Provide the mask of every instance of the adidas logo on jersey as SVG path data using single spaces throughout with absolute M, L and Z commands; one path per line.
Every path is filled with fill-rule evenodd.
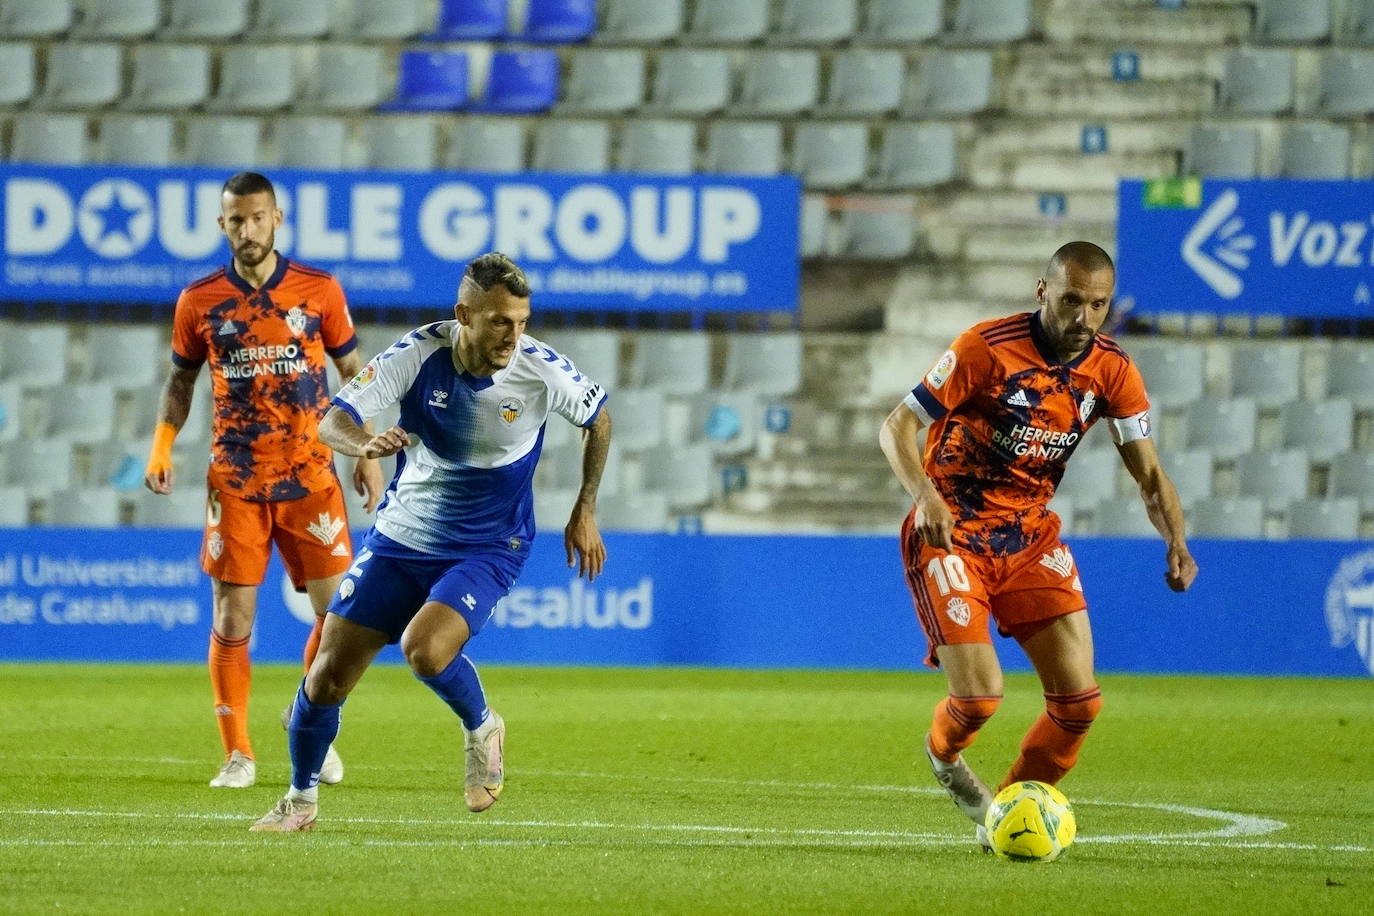
M 216 333 L 219 335 L 224 335 L 233 334 L 238 332 L 238 327 L 232 319 L 229 319 L 221 324 Z
M 1019 389 L 1007 399 L 1006 403 L 1010 405 L 1025 407 L 1031 407 L 1024 390 Z

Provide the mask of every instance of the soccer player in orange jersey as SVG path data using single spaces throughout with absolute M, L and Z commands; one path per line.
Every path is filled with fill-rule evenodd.
M 1037 311 L 977 324 L 961 335 L 882 425 L 879 444 L 914 504 L 900 531 L 906 578 L 930 649 L 926 664 L 944 669 L 949 693 L 936 707 L 924 748 L 937 778 L 986 841 L 981 825 L 992 795 L 961 756 L 1003 699 L 1003 675 L 991 641 L 990 624 L 1019 642 L 1042 681 L 1046 709 L 1025 735 L 1018 756 L 1003 781 L 1036 780 L 1055 785 L 1072 767 L 1102 701 L 1094 674 L 1092 637 L 1080 580 L 1071 552 L 1059 539 L 1060 520 L 1047 507 L 1071 454 L 1094 422 L 1106 420 L 1126 468 L 1137 483 L 1149 517 L 1166 542 L 1165 581 L 1174 592 L 1188 589 L 1198 572 L 1185 540 L 1184 520 L 1177 493 L 1161 467 L 1150 436 L 1149 405 L 1141 375 L 1126 353 L 1100 330 L 1108 314 L 1115 282 L 1114 264 L 1104 250 L 1089 242 L 1072 242 L 1055 252 L 1036 288 Z M 924 427 L 929 430 L 923 456 L 916 436 Z
M 269 179 L 246 171 L 233 176 L 224 184 L 219 221 L 232 249 L 231 264 L 187 286 L 175 305 L 171 370 L 160 397 L 159 417 L 144 484 L 155 493 L 169 494 L 173 487 L 172 444 L 189 413 L 196 377 L 205 361 L 210 365 L 214 411 L 212 452 L 208 475 L 207 524 L 201 552 L 202 567 L 213 580 L 213 605 L 209 663 L 215 711 L 226 758 L 210 786 L 246 788 L 255 782 L 255 762 L 247 728 L 251 668 L 248 645 L 256 610 L 256 596 L 275 542 L 295 588 L 308 594 L 317 616 L 303 655 L 307 671 L 317 651 L 326 607 L 353 558 L 343 494 L 330 449 L 319 442 L 316 429 L 330 402 L 324 356 L 330 356 L 343 379 L 353 378 L 363 367 L 343 291 L 332 275 L 292 262 L 274 250 L 274 233 L 283 220 Z M 377 460 L 358 459 L 351 481 L 371 512 L 383 488 Z M 336 782 L 342 778 L 342 764 L 333 749 L 321 781 Z

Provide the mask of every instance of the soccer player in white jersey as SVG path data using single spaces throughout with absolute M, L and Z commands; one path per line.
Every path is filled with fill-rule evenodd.
M 459 285 L 455 319 L 419 327 L 373 359 L 336 395 L 319 431 L 321 440 L 343 454 L 373 458 L 397 454 L 397 469 L 366 537 L 328 610 L 318 656 L 298 691 L 289 726 L 292 779 L 287 794 L 249 829 L 280 832 L 309 830 L 316 821 L 319 769 L 338 730 L 341 705 L 383 646 L 398 642 L 413 672 L 459 715 L 465 734 L 465 802 L 471 811 L 484 811 L 498 799 L 503 787 L 504 721 L 488 706 L 478 674 L 462 648 L 490 617 L 497 601 L 511 589 L 527 557 L 535 531 L 531 487 L 547 421 L 553 413 L 583 429 L 583 483 L 563 534 L 568 564 L 591 581 L 601 572 L 607 554 L 595 520 L 595 499 L 609 448 L 611 428 L 606 392 L 562 355 L 524 333 L 530 313 L 530 288 L 522 271 L 505 255 L 490 252 L 469 263 Z M 399 401 L 400 424 L 372 436 L 362 424 Z

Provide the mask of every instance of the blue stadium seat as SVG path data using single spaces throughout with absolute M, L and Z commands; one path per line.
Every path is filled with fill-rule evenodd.
M 34 45 L 27 42 L 7 42 L 0 45 L 0 105 L 12 106 L 25 103 L 33 96 L 36 90 Z
M 210 55 L 208 46 L 199 44 L 175 44 L 159 42 L 142 44 L 136 47 L 133 53 L 133 71 L 131 87 L 123 101 L 125 107 L 137 109 L 190 109 L 203 103 L 210 97 Z
M 493 53 L 485 93 L 481 102 L 474 106 L 475 110 L 498 113 L 529 113 L 545 111 L 554 106 L 559 94 L 559 56 L 554 50 L 529 50 L 525 51 L 498 51 Z
M 1280 176 L 1299 178 L 1344 179 L 1351 175 L 1351 134 L 1347 127 L 1324 123 L 1298 123 L 1285 125 L 1282 132 Z
M 556 43 L 572 43 L 584 41 L 596 30 L 596 0 L 529 0 L 524 29 L 519 37 L 526 41 Z
M 467 53 L 459 51 L 404 51 L 399 55 L 397 84 L 393 99 L 376 107 L 380 111 L 449 111 L 463 109 L 469 105 L 469 63 Z
M 433 38 L 444 41 L 478 41 L 499 39 L 505 35 L 507 27 L 507 0 L 439 0 L 439 8 Z

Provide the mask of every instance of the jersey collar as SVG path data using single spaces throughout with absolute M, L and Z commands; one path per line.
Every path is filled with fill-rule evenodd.
M 1047 365 L 1074 368 L 1083 362 L 1097 345 L 1096 335 L 1087 347 L 1079 354 L 1067 362 L 1061 360 L 1053 349 L 1041 324 L 1040 311 L 1037 310 L 1030 315 L 1030 324 L 1031 336 L 1038 352 Z
M 258 292 L 271 290 L 276 287 L 283 277 L 289 266 L 289 260 L 277 251 L 277 267 L 260 289 L 256 289 L 238 274 L 234 266 L 234 261 L 232 257 L 225 271 L 226 278 L 237 288 L 246 295 L 250 296 Z

